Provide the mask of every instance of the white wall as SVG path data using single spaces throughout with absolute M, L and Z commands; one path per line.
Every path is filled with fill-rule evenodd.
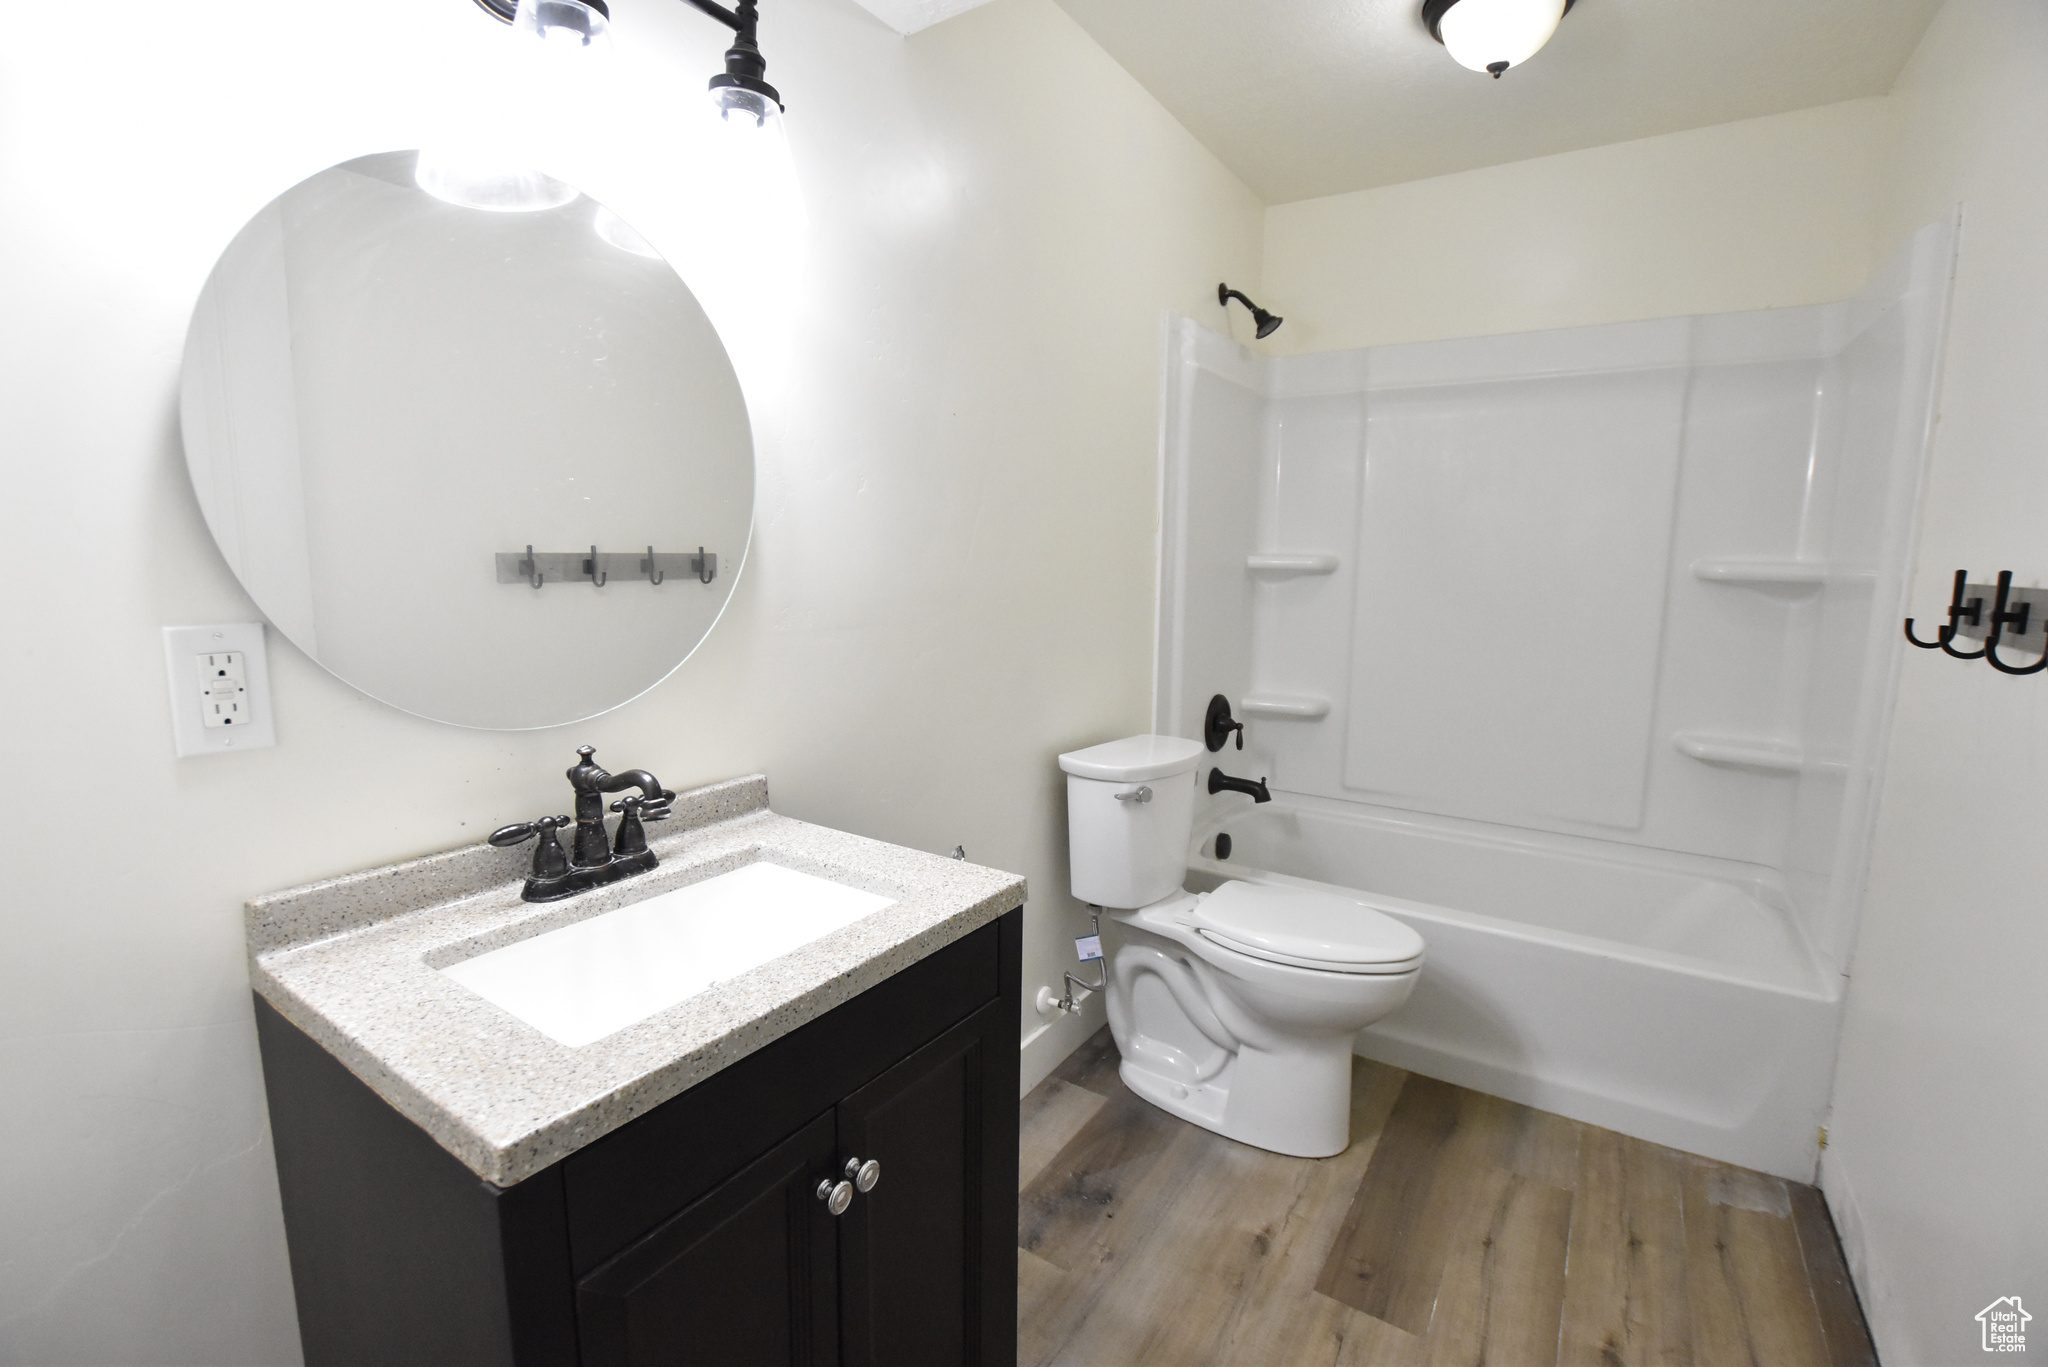
M 2047 958 L 2048 693 L 2039 678 L 2019 679 L 1917 651 L 1904 661 L 1870 877 L 1847 1002 L 1823 1184 L 1841 1225 L 1883 1360 L 1894 1367 L 1978 1360 L 1976 1314 L 1997 1296 L 2020 1295 L 2033 1312 L 2037 1352 L 2048 1317 L 2048 997 L 2040 985 Z M 2048 11 L 2035 0 L 1949 0 L 1894 89 L 1903 147 L 1883 230 L 1892 239 L 1961 200 L 1964 218 L 1939 418 L 1924 503 L 1915 606 L 1924 615 L 1938 609 L 1956 567 L 1980 577 L 2010 568 L 2023 585 L 2048 581 L 2048 183 Z
M 13 14 L 0 68 L 0 446 L 7 458 L 6 545 L 21 574 L 0 608 L 10 664 L 0 685 L 14 774 L 0 800 L 14 843 L 0 916 L 0 1363 L 292 1363 L 298 1355 L 242 960 L 240 903 L 248 895 L 461 842 L 557 803 L 576 743 L 682 786 L 760 768 L 782 812 L 1023 872 L 1031 879 L 1026 985 L 1053 980 L 1085 918 L 1065 894 L 1063 810 L 1055 752 L 1146 728 L 1150 684 L 1160 315 L 1213 316 L 1216 279 L 1257 283 L 1261 205 L 1047 0 L 1003 0 L 906 42 L 843 0 L 781 0 L 763 23 L 810 212 L 810 260 L 783 405 L 764 445 L 754 553 L 727 617 L 684 671 L 625 709 L 586 726 L 519 735 L 463 731 L 413 719 L 350 691 L 272 635 L 279 747 L 265 753 L 173 760 L 157 629 L 254 616 L 207 536 L 184 474 L 175 410 L 178 355 L 191 306 L 213 258 L 254 211 L 305 174 L 365 152 L 414 145 L 449 100 L 448 75 L 491 25 L 465 0 L 409 5 L 402 29 L 302 0 L 241 8 L 229 19 L 121 0 Z M 721 31 L 673 0 L 618 0 L 621 117 L 601 121 L 577 177 L 659 243 L 691 237 L 689 169 L 664 153 L 663 124 L 718 66 Z M 1057 1026 L 1026 1057 L 1028 1079 L 1095 1026 L 1086 1018 Z
M 1833 302 L 1857 292 L 1892 247 L 1878 248 L 1871 219 L 1892 143 L 1887 101 L 1871 98 L 1274 207 L 1267 210 L 1262 304 L 1288 319 L 1267 345 L 1277 352 L 1307 352 L 1685 315 Z

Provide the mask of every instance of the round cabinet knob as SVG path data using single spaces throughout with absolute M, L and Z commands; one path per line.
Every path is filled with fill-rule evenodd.
M 881 1172 L 881 1165 L 878 1160 L 871 1159 L 864 1162 L 856 1157 L 848 1160 L 845 1170 L 847 1177 L 852 1180 L 858 1191 L 864 1194 L 873 1190 L 880 1180 Z
M 836 1217 L 844 1214 L 849 1207 L 854 1195 L 854 1185 L 848 1181 L 834 1181 L 828 1177 L 820 1182 L 816 1191 L 817 1198 L 825 1203 L 829 1213 Z

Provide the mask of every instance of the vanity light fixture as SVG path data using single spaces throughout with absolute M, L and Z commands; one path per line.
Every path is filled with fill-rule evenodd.
M 540 170 L 531 141 L 534 125 L 547 119 L 546 105 L 599 78 L 602 59 L 608 48 L 609 9 L 603 0 L 478 0 L 479 6 L 514 29 L 514 38 L 484 77 L 491 89 L 478 95 L 478 110 L 422 145 L 413 176 L 419 187 L 440 200 L 468 208 L 499 212 L 531 212 L 560 207 L 579 197 L 576 188 Z
M 741 0 L 733 9 L 711 0 L 686 0 L 690 5 L 734 30 L 735 39 L 725 55 L 725 70 L 711 78 L 708 89 L 721 119 L 728 127 L 779 128 L 783 107 L 778 91 L 764 80 L 766 64 L 758 45 L 758 0 Z M 609 10 L 604 0 L 475 0 L 478 5 L 494 17 L 553 46 L 587 48 L 599 42 L 609 24 Z
M 1229 288 L 1226 283 L 1219 283 L 1217 292 L 1219 304 L 1227 309 L 1229 301 L 1234 298 L 1250 311 L 1255 323 L 1257 339 L 1263 339 L 1269 336 L 1283 324 L 1284 318 L 1270 313 L 1254 303 L 1241 291 Z
M 609 26 L 609 9 L 605 0 L 534 0 L 527 4 L 515 4 L 510 0 L 478 0 L 479 4 L 495 17 L 514 26 L 518 31 L 555 49 L 566 51 L 587 50 L 601 43 Z
M 1421 18 L 1432 37 L 1442 43 L 1455 61 L 1473 71 L 1489 73 L 1496 79 L 1540 50 L 1548 41 L 1575 0 L 1423 0 Z

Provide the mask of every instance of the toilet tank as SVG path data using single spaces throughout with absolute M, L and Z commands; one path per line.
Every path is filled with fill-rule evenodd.
M 1204 747 L 1200 742 L 1179 737 L 1146 735 L 1121 739 L 1059 756 L 1060 767 L 1067 775 L 1071 892 L 1076 899 L 1107 908 L 1136 909 L 1180 890 L 1185 876 L 1192 828 L 1196 773 Z M 1118 797 L 1149 789 L 1149 801 Z

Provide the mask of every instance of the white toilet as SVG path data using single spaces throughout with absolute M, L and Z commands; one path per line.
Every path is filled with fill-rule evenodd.
M 1258 1148 L 1301 1157 L 1333 1156 L 1348 1147 L 1352 1044 L 1357 1032 L 1401 1006 L 1420 975 L 1426 944 L 1412 928 L 1355 900 L 1297 888 L 1229 881 L 1206 895 L 1184 891 L 1202 743 L 1171 736 L 1135 736 L 1059 756 L 1068 789 L 1072 895 L 1111 912 L 1105 938 L 1108 1015 L 1127 1087 L 1172 1114 Z

